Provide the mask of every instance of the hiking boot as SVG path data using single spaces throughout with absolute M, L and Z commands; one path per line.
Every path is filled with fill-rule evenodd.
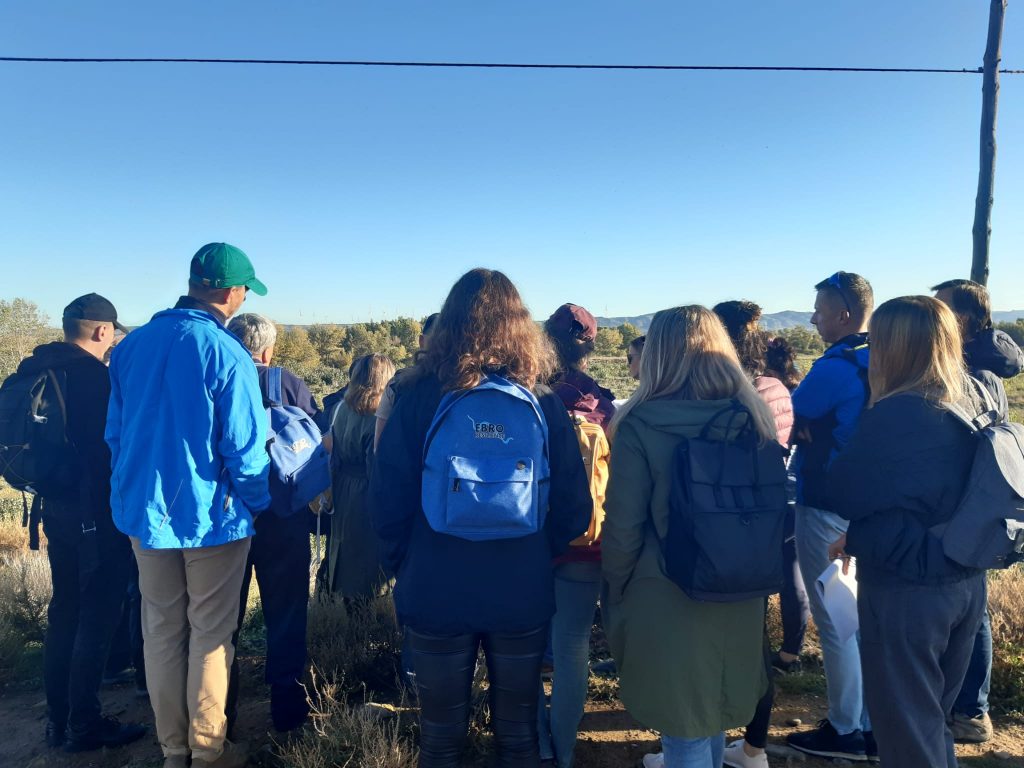
M 163 763 L 163 768 L 189 768 L 190 762 L 190 757 L 186 754 L 177 754 L 173 755 L 165 756 Z
M 859 729 L 847 734 L 839 735 L 827 719 L 822 719 L 814 730 L 790 734 L 787 739 L 789 746 L 802 752 L 821 757 L 846 759 L 855 762 L 863 762 L 867 760 L 863 733 Z
M 66 728 L 54 721 L 47 721 L 45 728 L 45 741 L 48 747 L 53 748 L 58 748 L 64 745 L 66 736 Z
M 865 753 L 868 761 L 871 762 L 876 763 L 880 762 L 877 745 L 872 731 L 864 731 L 863 733 L 865 745 Z
M 754 757 L 748 756 L 744 750 L 744 740 L 740 739 L 729 744 L 724 751 L 723 764 L 732 768 L 769 768 L 769 765 L 766 753 L 762 750 L 761 754 Z
M 195 755 L 192 760 L 192 768 L 243 768 L 248 762 L 248 750 L 246 745 L 225 741 L 223 751 L 214 761 L 207 761 Z
M 142 737 L 147 731 L 147 727 L 139 723 L 130 722 L 122 724 L 117 718 L 104 716 L 93 730 L 84 734 L 78 735 L 69 732 L 64 747 L 65 752 L 72 753 L 95 750 L 105 747 L 119 747 L 135 741 Z
M 779 652 L 774 652 L 771 657 L 771 666 L 773 671 L 777 674 L 783 676 L 802 672 L 802 664 L 799 658 L 789 661 L 784 661 L 781 657 Z
M 990 741 L 993 736 L 993 728 L 989 713 L 984 713 L 978 717 L 970 717 L 964 714 L 954 713 L 952 719 L 949 724 L 954 740 L 961 743 L 984 743 Z
M 664 753 L 651 753 L 644 756 L 641 763 L 642 768 L 664 768 Z

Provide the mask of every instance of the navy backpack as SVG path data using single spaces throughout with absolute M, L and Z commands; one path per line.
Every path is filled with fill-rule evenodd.
M 788 502 L 783 448 L 775 441 L 762 442 L 753 426 L 752 414 L 741 403 L 735 401 L 711 417 L 697 438 L 683 439 L 674 452 L 670 493 L 668 532 L 663 548 L 667 576 L 693 599 L 716 602 L 734 602 L 778 593 L 783 585 L 783 541 Z M 743 425 L 737 440 L 727 441 L 709 439 L 714 424 L 723 422 L 730 433 L 734 424 Z
M 299 407 L 282 405 L 281 367 L 269 367 L 268 372 L 267 412 L 269 425 L 267 448 L 270 459 L 270 490 L 272 502 L 271 509 L 280 517 L 288 517 L 304 510 L 309 503 L 331 486 L 329 455 L 323 446 L 321 432 L 310 416 Z
M 492 374 L 471 389 L 447 394 L 441 400 L 425 439 L 422 484 L 422 506 L 429 525 L 435 531 L 471 541 L 483 541 L 521 537 L 536 533 L 543 528 L 547 510 L 550 477 L 547 424 L 537 398 L 526 388 Z

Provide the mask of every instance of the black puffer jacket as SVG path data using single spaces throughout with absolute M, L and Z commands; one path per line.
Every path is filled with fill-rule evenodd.
M 834 462 L 828 475 L 831 510 L 851 521 L 847 535 L 846 551 L 857 558 L 859 581 L 877 583 L 932 585 L 957 581 L 978 574 L 978 570 L 966 568 L 945 557 L 940 540 L 928 530 L 932 527 L 950 520 L 963 493 L 975 454 L 975 436 L 946 409 L 913 393 L 889 396 L 864 412 L 849 444 Z M 960 404 L 967 413 L 982 413 L 981 398 L 973 391 Z

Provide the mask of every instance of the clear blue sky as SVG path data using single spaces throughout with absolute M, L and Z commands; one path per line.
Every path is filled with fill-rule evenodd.
M 205 241 L 226 240 L 246 249 L 271 292 L 246 304 L 282 322 L 346 322 L 434 312 L 457 275 L 476 264 L 504 270 L 517 282 L 536 317 L 569 300 L 606 315 L 639 314 L 682 303 L 749 297 L 770 311 L 810 308 L 813 284 L 840 267 L 866 275 L 880 298 L 922 291 L 939 280 L 968 274 L 977 172 L 980 76 L 441 70 L 228 66 L 0 64 L 0 258 L 4 267 L 0 298 L 30 297 L 55 319 L 70 298 L 92 290 L 109 296 L 129 323 L 141 323 L 183 291 L 190 255 Z M 989 5 L 981 0 L 652 2 L 269 2 L 262 0 L 163 3 L 6 0 L 0 7 L 1 55 L 245 57 L 621 63 L 686 63 L 975 67 L 982 61 Z M 1006 77 L 1002 82 L 991 285 L 996 309 L 1024 308 L 1024 76 Z M 1024 69 L 1024 3 L 1009 4 L 1003 66 Z

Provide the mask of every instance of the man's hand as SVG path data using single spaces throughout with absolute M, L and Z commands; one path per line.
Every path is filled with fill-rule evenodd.
M 829 560 L 842 559 L 842 574 L 848 575 L 851 557 L 845 553 L 845 548 L 848 537 L 844 534 L 830 545 L 828 551 Z

